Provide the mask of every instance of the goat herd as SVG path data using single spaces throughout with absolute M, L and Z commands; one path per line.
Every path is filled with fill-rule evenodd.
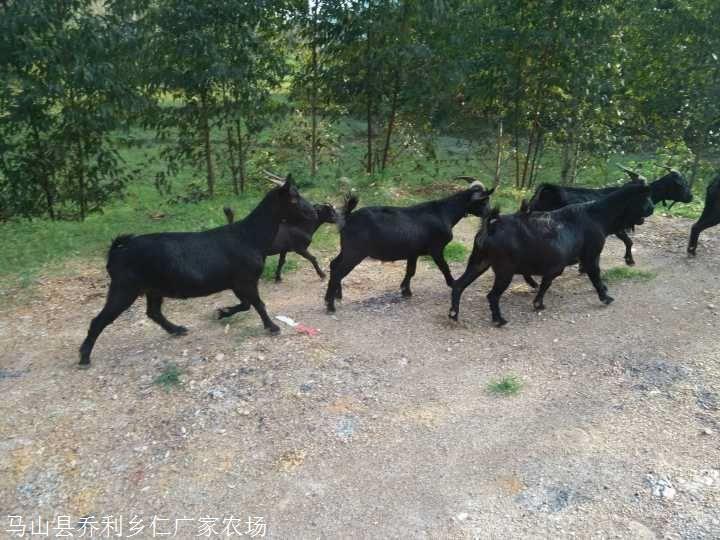
M 254 307 L 267 330 L 274 334 L 280 330 L 267 313 L 257 290 L 266 255 L 280 254 L 276 277 L 279 282 L 287 251 L 293 251 L 310 261 L 321 278 L 326 276 L 307 249 L 317 228 L 324 223 L 336 223 L 340 233 L 341 251 L 330 264 L 330 277 L 325 298 L 327 312 L 335 312 L 335 301 L 342 298 L 342 279 L 367 256 L 382 261 L 407 260 L 406 272 L 401 284 L 402 296 L 411 296 L 410 282 L 415 273 L 418 256 L 430 255 L 452 289 L 449 317 L 457 321 L 462 291 L 490 267 L 496 276 L 488 297 L 493 322 L 500 327 L 507 322 L 500 312 L 499 299 L 517 273 L 531 286 L 538 289 L 533 304 L 536 309 L 544 309 L 543 298 L 553 281 L 569 265 L 577 263 L 588 276 L 602 303 L 610 304 L 613 300 L 601 278 L 599 260 L 607 235 L 614 234 L 626 244 L 625 262 L 634 265 L 628 230 L 643 223 L 658 202 L 690 202 L 693 196 L 685 179 L 675 170 L 648 184 L 638 173 L 624 168 L 631 180 L 620 187 L 590 189 L 541 184 L 528 204 L 525 200 L 517 213 L 502 215 L 488 204 L 494 189 L 488 190 L 472 177 L 457 177 L 471 183 L 468 188 L 445 198 L 407 207 L 376 206 L 355 210 L 359 199 L 350 194 L 339 213 L 330 205 L 312 205 L 301 196 L 292 178 L 269 175 L 276 185 L 246 218 L 235 223 L 231 209 L 224 209 L 230 224 L 202 232 L 118 236 L 108 251 L 107 268 L 111 280 L 105 306 L 92 321 L 80 351 L 80 367 L 89 367 L 91 351 L 100 333 L 143 294 L 147 297 L 147 316 L 172 335 L 184 335 L 188 330 L 167 320 L 161 311 L 163 299 L 200 297 L 231 289 L 241 303 L 218 310 L 219 319 Z M 469 213 L 482 218 L 483 224 L 475 238 L 465 273 L 455 281 L 443 256 L 444 248 L 452 238 L 452 228 Z M 699 233 L 720 222 L 720 175 L 709 185 L 702 217 L 693 225 L 687 253 L 694 256 Z M 539 287 L 532 276 L 542 277 Z

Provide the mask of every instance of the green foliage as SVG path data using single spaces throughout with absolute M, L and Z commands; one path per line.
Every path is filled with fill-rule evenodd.
M 98 211 L 121 192 L 127 179 L 115 148 L 109 142 L 110 135 L 139 103 L 127 66 L 126 46 L 133 40 L 109 13 L 97 14 L 91 0 L 70 0 L 59 4 L 51 0 L 18 0 L 3 6 L 0 16 L 0 217 L 47 215 L 51 218 L 85 218 L 88 214 Z
M 488 385 L 488 390 L 494 394 L 506 396 L 512 396 L 518 394 L 522 388 L 523 384 L 521 380 L 516 375 L 509 375 L 500 379 L 491 381 Z
M 648 281 L 655 278 L 656 274 L 653 272 L 641 270 L 626 266 L 622 266 L 618 267 L 613 267 L 602 272 L 602 280 L 608 283 L 613 283 L 625 280 Z
M 168 391 L 174 387 L 180 386 L 181 382 L 180 378 L 183 373 L 181 369 L 174 363 L 170 362 L 165 365 L 159 375 L 153 380 L 153 384 L 157 385 Z

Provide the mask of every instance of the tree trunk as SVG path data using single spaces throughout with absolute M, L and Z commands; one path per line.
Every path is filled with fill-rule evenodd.
M 238 172 L 235 156 L 235 143 L 232 134 L 232 127 L 229 123 L 226 128 L 227 142 L 229 164 L 231 175 L 233 191 L 235 195 L 239 195 Z
M 45 196 L 48 215 L 53 222 L 56 218 L 54 208 L 54 199 L 53 188 L 55 184 L 54 179 L 54 174 L 48 174 L 49 167 L 42 161 L 37 165 L 41 167 L 40 176 L 42 189 Z M 42 148 L 39 132 L 36 126 L 33 130 L 36 148 Z
M 503 120 L 501 116 L 498 121 L 496 143 L 496 155 L 495 168 L 493 182 L 493 187 L 497 187 L 500 183 L 500 174 L 502 159 L 503 137 Z
M 385 142 L 383 150 L 381 169 L 384 171 L 386 167 L 388 158 L 392 133 L 396 117 L 397 103 L 399 95 L 400 75 L 399 71 L 396 70 L 393 94 L 388 122 Z
M 208 194 L 212 197 L 214 194 L 215 181 L 212 158 L 212 149 L 210 135 L 210 129 L 207 105 L 207 95 L 204 91 L 201 95 L 201 127 L 203 139 L 205 158 L 206 162 L 207 180 Z
M 80 220 L 83 222 L 87 214 L 86 188 L 85 181 L 85 156 L 82 141 L 78 141 L 78 161 L 77 165 L 78 181 L 78 200 L 80 211 Z
M 538 129 L 538 133 L 536 141 L 532 160 L 530 168 L 529 178 L 528 183 L 528 187 L 532 187 L 535 183 L 536 178 L 540 160 L 539 158 L 541 154 L 540 153 L 543 145 L 544 135 L 541 129 Z
M 317 173 L 317 73 L 318 69 L 317 46 L 317 14 L 318 0 L 313 3 L 312 28 L 312 42 L 311 61 L 312 71 L 310 104 L 311 102 L 311 175 L 314 179 Z
M 698 149 L 692 153 L 694 153 L 693 163 L 692 165 L 689 183 L 690 189 L 692 190 L 694 186 L 699 168 L 701 158 L 701 154 L 699 149 Z
M 245 188 L 245 173 L 246 151 L 245 145 L 243 139 L 241 124 L 238 119 L 236 122 L 236 134 L 238 149 L 238 170 L 240 182 L 240 192 L 244 194 Z

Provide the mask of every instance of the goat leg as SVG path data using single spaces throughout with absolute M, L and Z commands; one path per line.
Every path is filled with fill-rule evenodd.
M 493 286 L 487 297 L 490 307 L 493 323 L 499 327 L 504 326 L 508 322 L 502 317 L 499 305 L 499 300 L 501 296 L 510 284 L 512 280 L 513 274 L 509 273 L 504 275 L 496 272 L 495 281 Z
M 147 304 L 146 313 L 149 318 L 163 328 L 168 333 L 175 336 L 187 335 L 187 327 L 176 325 L 166 319 L 161 310 L 164 297 L 147 293 L 146 298 Z
M 458 321 L 460 299 L 463 291 L 489 268 L 489 263 L 481 260 L 476 263 L 472 254 L 465 273 L 453 282 L 451 296 L 451 307 L 449 313 L 449 318 L 455 321 Z
M 229 317 L 239 312 L 248 311 L 251 306 L 249 303 L 242 299 L 241 303 L 233 306 L 218 308 L 216 312 L 217 318 L 218 320 Z
M 538 311 L 545 309 L 544 302 L 544 297 L 547 291 L 551 285 L 553 281 L 559 274 L 552 274 L 554 275 L 543 276 L 539 289 L 533 302 L 534 309 Z
M 587 265 L 587 272 L 588 276 L 596 290 L 600 301 L 607 305 L 608 305 L 615 300 L 607 294 L 607 286 L 602 281 L 598 263 L 596 261 Z
M 317 274 L 323 281 L 326 277 L 326 275 L 320 267 L 316 258 L 306 248 L 304 249 L 296 250 L 295 252 L 310 262 L 313 266 Z
M 626 231 L 619 231 L 615 236 L 622 241 L 625 245 L 626 250 L 624 257 L 625 261 L 628 266 L 632 266 L 636 264 L 635 263 L 632 253 L 632 249 L 633 243 L 631 239 L 628 235 Z
M 410 287 L 410 282 L 416 271 L 417 257 L 413 258 L 408 258 L 406 268 L 406 273 L 403 280 L 401 284 L 401 292 L 402 296 L 407 298 L 413 296 Z
M 452 288 L 454 281 L 448 265 L 444 257 L 443 250 L 441 250 L 431 253 L 433 260 L 438 267 L 442 273 L 448 286 Z
M 111 282 L 108 293 L 105 305 L 101 311 L 92 321 L 89 328 L 88 333 L 80 348 L 79 354 L 80 358 L 79 363 L 79 367 L 87 369 L 90 365 L 90 355 L 97 339 L 103 330 L 114 321 L 117 317 L 131 306 L 138 296 L 138 292 L 130 287 L 119 285 L 115 282 Z
M 523 277 L 525 281 L 531 288 L 536 289 L 538 288 L 538 284 L 531 275 L 527 274 L 524 274 Z

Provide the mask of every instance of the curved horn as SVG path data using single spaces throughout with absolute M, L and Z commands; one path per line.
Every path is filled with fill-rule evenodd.
M 470 183 L 478 181 L 478 179 L 474 177 L 470 176 L 466 176 L 460 175 L 462 176 L 455 176 L 454 179 L 459 180 L 464 180 Z
M 622 165 L 618 164 L 616 164 L 618 168 L 619 168 L 626 173 L 631 176 L 637 177 L 641 176 L 637 172 L 630 169 Z
M 269 181 L 279 186 L 283 186 L 285 183 L 284 179 L 266 170 L 263 170 L 263 173 Z
M 656 165 L 659 167 L 668 171 L 668 172 L 672 172 L 675 170 L 671 167 L 666 165 Z

